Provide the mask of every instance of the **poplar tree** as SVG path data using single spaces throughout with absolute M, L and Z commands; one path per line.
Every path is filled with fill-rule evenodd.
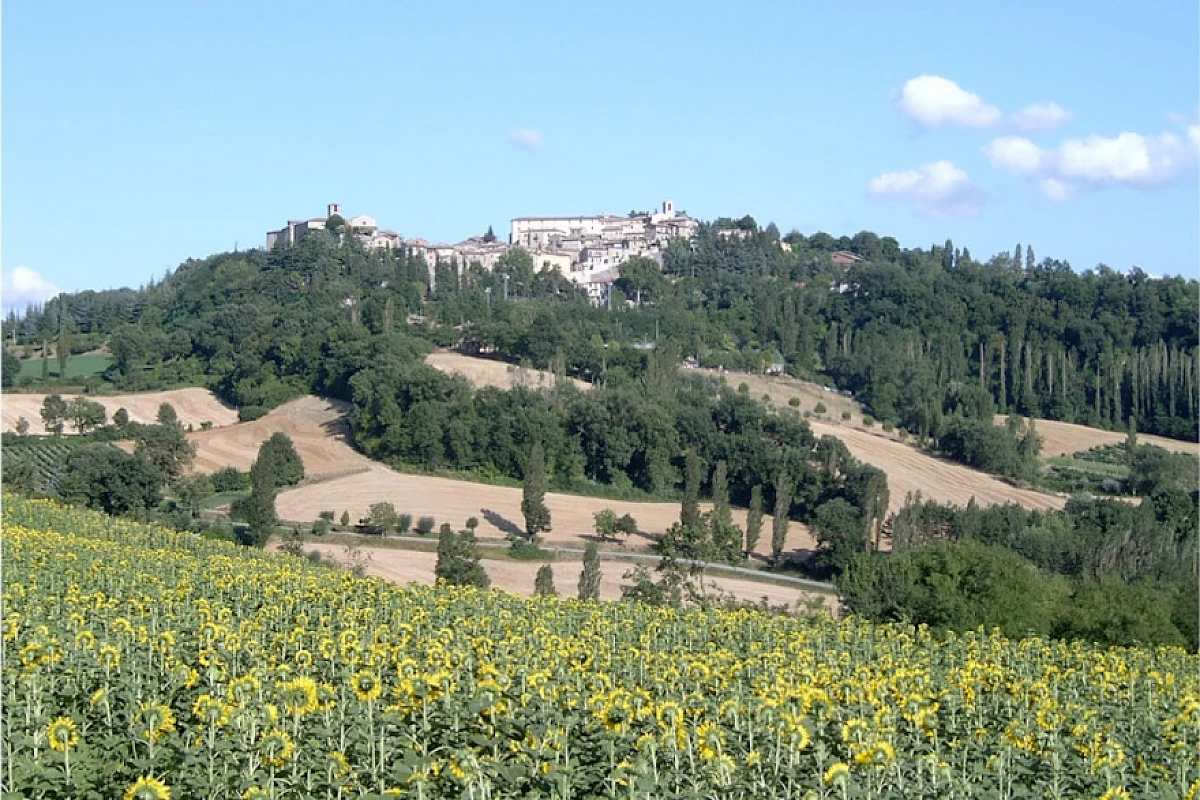
M 580 575 L 578 586 L 578 599 L 583 600 L 599 600 L 601 576 L 600 563 L 596 542 L 589 542 L 585 549 L 583 560 L 583 568 Z
M 701 481 L 699 456 L 694 448 L 689 448 L 685 455 L 685 480 L 684 495 L 682 501 L 680 523 L 685 530 L 693 529 L 700 524 L 701 518 L 699 504 L 700 481 Z
M 550 512 L 544 501 L 547 485 L 545 470 L 543 449 L 541 443 L 536 441 L 531 449 L 525 472 L 521 508 L 525 521 L 526 534 L 531 540 L 538 532 L 551 530 L 551 517 Z
M 753 553 L 761 536 L 762 522 L 762 489 L 761 485 L 752 486 L 746 526 L 745 539 L 745 551 L 747 558 Z
M 792 488 L 791 480 L 786 470 L 782 470 L 778 473 L 775 485 L 775 500 L 772 537 L 772 560 L 777 564 L 781 559 L 789 527 L 789 521 L 788 514 L 790 509 Z

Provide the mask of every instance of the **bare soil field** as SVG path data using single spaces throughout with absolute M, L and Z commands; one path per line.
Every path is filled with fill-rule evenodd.
M 1040 419 L 1035 419 L 1035 429 L 1043 439 L 1041 457 L 1067 456 L 1098 446 L 1125 442 L 1126 433 L 1098 429 L 1076 424 Z M 1154 435 L 1138 433 L 1139 444 L 1151 444 L 1168 450 L 1200 455 L 1200 443 L 1183 441 Z M 1005 425 L 1006 415 L 996 415 L 995 422 L 999 425 Z
M 751 397 L 761 400 L 765 394 L 776 407 L 789 407 L 789 401 L 795 396 L 801 401 L 797 411 L 813 411 L 818 403 L 823 403 L 827 410 L 819 418 L 857 426 L 861 426 L 863 409 L 854 399 L 817 384 L 786 376 L 768 376 L 736 371 L 721 372 L 713 369 L 698 368 L 691 371 L 717 378 L 723 378 L 730 387 L 736 390 L 740 383 L 746 383 Z M 842 422 L 841 415 L 848 410 L 852 415 L 849 423 Z
M 436 554 L 388 548 L 363 548 L 359 549 L 365 561 L 365 572 L 404 585 L 412 583 L 433 584 Z M 813 597 L 821 597 L 831 613 L 836 612 L 836 598 L 795 588 L 740 579 L 718 577 L 705 580 L 721 591 L 744 601 L 757 602 L 766 597 L 771 605 L 786 605 L 793 609 Z M 529 596 L 533 594 L 535 576 L 541 562 L 522 562 L 505 559 L 482 559 L 482 563 L 494 587 L 518 594 Z M 618 600 L 621 596 L 622 575 L 634 568 L 630 562 L 601 561 L 601 600 Z M 561 597 L 576 597 L 579 574 L 582 570 L 582 561 L 564 561 L 553 562 L 555 585 Z M 325 558 L 344 564 L 348 561 L 345 547 L 338 545 L 308 543 L 303 546 L 306 552 L 317 550 Z
M 1066 497 L 1016 487 L 988 474 L 923 453 L 912 446 L 864 430 L 810 420 L 812 430 L 817 436 L 830 435 L 841 439 L 855 458 L 880 468 L 887 474 L 890 496 L 889 511 L 896 512 L 903 506 L 907 493 L 920 491 L 924 499 L 965 506 L 973 496 L 983 506 L 1013 502 L 1030 509 L 1059 509 L 1065 505 Z
M 346 510 L 354 521 L 366 516 L 371 503 L 391 502 L 398 512 L 412 515 L 414 523 L 422 516 L 432 516 L 439 527 L 444 521 L 459 530 L 471 515 L 480 521 L 476 534 L 481 538 L 500 538 L 522 530 L 521 489 L 458 480 L 400 473 L 371 461 L 369 470 L 280 492 L 275 505 L 280 519 L 308 524 L 316 520 L 322 510 L 333 510 L 337 518 Z M 594 514 L 605 508 L 634 517 L 641 531 L 624 545 L 631 549 L 643 549 L 679 519 L 680 507 L 677 503 L 641 503 L 553 493 L 546 493 L 546 503 L 551 512 L 553 530 L 540 535 L 548 545 L 580 546 L 594 536 Z M 784 551 L 813 550 L 816 544 L 806 527 L 793 521 Z M 763 533 L 756 552 L 764 555 L 770 551 L 771 516 L 764 514 Z M 734 520 L 744 528 L 746 510 L 734 509 Z
M 427 364 L 445 373 L 462 375 L 477 387 L 492 386 L 503 389 L 508 389 L 520 386 L 531 388 L 549 388 L 555 385 L 555 378 L 551 372 L 521 367 L 504 362 L 485 358 L 467 356 L 451 351 L 437 351 L 428 355 L 425 360 Z M 581 389 L 589 389 L 591 384 L 572 378 L 571 382 Z
M 105 407 L 109 421 L 118 409 L 125 408 L 133 422 L 155 423 L 159 405 L 166 402 L 174 407 L 181 422 L 185 427 L 192 424 L 198 430 L 203 422 L 211 422 L 215 428 L 233 425 L 238 419 L 236 410 L 225 405 L 210 390 L 193 387 L 159 392 L 107 396 L 101 395 L 85 395 L 88 399 L 99 403 Z M 18 419 L 23 416 L 29 423 L 31 434 L 45 433 L 40 414 L 46 394 L 6 393 L 0 396 L 0 413 L 3 431 L 15 430 Z M 63 399 L 69 402 L 77 395 L 62 394 Z M 67 424 L 63 433 L 73 433 L 71 427 Z
M 230 465 L 244 471 L 254 463 L 260 445 L 276 432 L 283 432 L 291 438 L 304 465 L 307 480 L 319 480 L 327 476 L 367 470 L 378 465 L 352 448 L 348 443 L 346 415 L 349 405 L 341 401 L 305 396 L 281 406 L 259 419 L 225 428 L 194 432 L 187 437 L 198 446 L 192 470 L 201 473 L 209 473 Z

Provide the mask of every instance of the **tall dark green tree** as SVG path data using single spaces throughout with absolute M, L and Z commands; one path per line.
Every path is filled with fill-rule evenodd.
M 762 498 L 762 486 L 756 483 L 751 490 L 745 536 L 745 553 L 748 558 L 754 551 L 760 539 L 763 519 Z
M 699 502 L 701 478 L 701 470 L 699 454 L 694 447 L 688 449 L 685 454 L 685 479 L 684 492 L 681 507 L 680 523 L 684 528 L 689 529 L 699 526 L 701 518 Z
M 789 518 L 793 488 L 792 481 L 786 470 L 781 470 L 777 475 L 775 483 L 775 498 L 774 515 L 772 523 L 772 560 L 776 563 L 780 562 L 786 542 L 789 526 Z
M 589 542 L 585 548 L 583 559 L 583 565 L 578 584 L 578 600 L 599 600 L 600 596 L 601 571 L 598 548 L 595 542 Z
M 21 362 L 17 355 L 7 348 L 2 348 L 2 362 L 0 362 L 0 387 L 5 388 L 10 388 L 15 386 L 21 367 Z
M 248 525 L 246 536 L 242 539 L 244 544 L 262 548 L 266 544 L 278 524 L 278 519 L 275 504 L 278 488 L 270 456 L 264 457 L 265 442 L 259 449 L 258 456 L 250 471 L 251 491 L 248 497 L 234 504 L 233 513 Z
M 551 530 L 551 517 L 549 509 L 545 503 L 547 484 L 544 459 L 544 451 L 540 442 L 535 442 L 530 451 L 524 476 L 521 510 L 524 517 L 526 534 L 531 539 L 541 532 Z
M 557 591 L 555 587 L 554 580 L 553 568 L 551 564 L 547 563 L 542 565 L 537 571 L 535 579 L 535 594 L 539 596 L 557 596 Z

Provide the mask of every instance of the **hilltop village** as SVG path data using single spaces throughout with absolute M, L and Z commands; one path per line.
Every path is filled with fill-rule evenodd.
M 489 235 L 471 237 L 455 244 L 433 243 L 421 238 L 405 239 L 394 230 L 380 228 L 375 218 L 365 215 L 343 217 L 338 203 L 329 203 L 325 217 L 288 221 L 284 228 L 266 232 L 266 250 L 292 245 L 310 231 L 323 230 L 342 236 L 354 236 L 366 249 L 405 249 L 409 255 L 423 257 L 428 264 L 431 286 L 436 280 L 437 265 L 455 263 L 461 272 L 476 264 L 490 273 L 502 256 L 514 247 L 520 247 L 531 254 L 536 269 L 553 269 L 586 289 L 593 302 L 602 302 L 619 276 L 618 267 L 632 257 L 646 257 L 661 265 L 664 252 L 673 240 L 692 240 L 700 223 L 675 207 L 672 201 L 664 201 L 659 212 L 618 215 L 523 217 L 513 218 L 507 243 Z

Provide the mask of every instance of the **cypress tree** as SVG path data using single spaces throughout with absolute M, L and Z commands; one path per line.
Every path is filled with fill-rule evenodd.
M 747 557 L 754 552 L 761 535 L 762 523 L 762 485 L 755 485 L 751 491 L 750 502 L 747 517 L 747 526 L 745 536 L 745 550 Z
M 61 325 L 56 345 L 56 353 L 59 369 L 59 379 L 65 381 L 70 354 L 70 337 L 65 325 Z
M 547 563 L 541 566 L 537 572 L 535 580 L 535 594 L 541 596 L 557 596 L 557 591 L 554 584 L 554 578 L 552 565 Z
M 689 448 L 685 455 L 685 484 L 681 510 L 680 523 L 685 530 L 693 529 L 699 525 L 701 518 L 699 506 L 700 479 L 700 460 L 695 448 Z
M 713 523 L 728 526 L 732 525 L 732 517 L 729 502 L 729 494 L 726 461 L 722 460 L 716 464 L 712 480 Z
M 789 527 L 788 515 L 791 504 L 791 495 L 792 489 L 791 480 L 786 470 L 782 470 L 778 473 L 775 485 L 775 501 L 772 536 L 772 558 L 777 564 L 781 558 Z
M 525 472 L 521 508 L 525 521 L 526 533 L 531 540 L 538 532 L 551 530 L 551 519 L 550 512 L 544 501 L 546 490 L 546 480 L 543 449 L 540 442 L 535 442 L 531 450 Z
M 600 594 L 601 571 L 597 545 L 593 542 L 589 542 L 585 549 L 583 560 L 583 568 L 580 575 L 578 586 L 578 599 L 583 600 L 599 600 Z

